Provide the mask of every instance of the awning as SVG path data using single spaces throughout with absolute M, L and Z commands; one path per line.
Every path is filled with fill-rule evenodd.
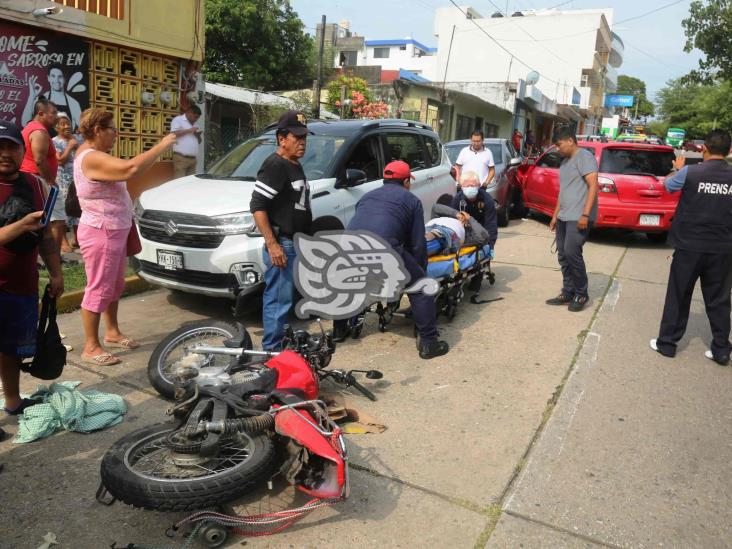
M 581 121 L 585 119 L 586 115 L 582 113 L 580 108 L 572 105 L 557 104 L 558 111 L 558 115 L 566 119 L 577 121 Z
M 294 102 L 290 99 L 280 96 L 272 94 L 229 85 L 205 82 L 205 92 L 208 94 L 233 101 L 255 105 L 276 106 L 285 108 L 294 106 Z

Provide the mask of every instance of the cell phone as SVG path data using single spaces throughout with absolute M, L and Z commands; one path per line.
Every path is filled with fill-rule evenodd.
M 50 221 L 51 213 L 53 211 L 57 198 L 59 190 L 54 186 L 49 187 L 49 193 L 44 204 L 42 217 L 41 218 L 40 223 L 43 228 L 47 227 Z

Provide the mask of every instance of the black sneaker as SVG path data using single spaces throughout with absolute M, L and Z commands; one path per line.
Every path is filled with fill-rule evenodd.
M 447 342 L 443 341 L 431 340 L 431 341 L 420 344 L 419 355 L 421 359 L 429 359 L 441 356 L 447 354 L 449 350 L 449 346 Z
M 545 304 L 552 305 L 566 305 L 572 301 L 572 296 L 561 292 L 559 295 L 553 298 L 546 300 Z
M 572 299 L 568 306 L 568 310 L 572 312 L 578 312 L 582 310 L 590 299 L 586 296 L 582 296 L 576 295 Z
M 717 357 L 714 356 L 711 350 L 707 350 L 705 353 L 705 357 L 713 361 L 722 366 L 728 366 L 730 363 L 730 356 L 728 355 Z

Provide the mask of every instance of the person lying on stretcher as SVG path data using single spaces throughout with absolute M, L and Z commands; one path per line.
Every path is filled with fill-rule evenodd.
M 452 217 L 445 216 L 432 219 L 425 225 L 425 234 L 428 256 L 456 253 L 464 244 L 466 236 L 466 228 L 470 219 L 470 215 L 466 212 L 461 212 Z

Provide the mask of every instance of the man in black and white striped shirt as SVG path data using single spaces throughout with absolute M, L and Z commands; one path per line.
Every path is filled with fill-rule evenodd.
M 280 350 L 289 312 L 293 304 L 295 289 L 293 278 L 293 265 L 295 257 L 293 238 L 296 233 L 311 234 L 312 214 L 310 204 L 310 191 L 303 168 L 299 161 L 305 155 L 307 131 L 304 115 L 289 110 L 279 120 L 276 133 L 278 149 L 264 161 L 258 173 L 250 204 L 250 208 L 257 226 L 264 239 L 265 283 L 263 302 L 263 320 L 264 334 L 262 345 L 265 350 Z

